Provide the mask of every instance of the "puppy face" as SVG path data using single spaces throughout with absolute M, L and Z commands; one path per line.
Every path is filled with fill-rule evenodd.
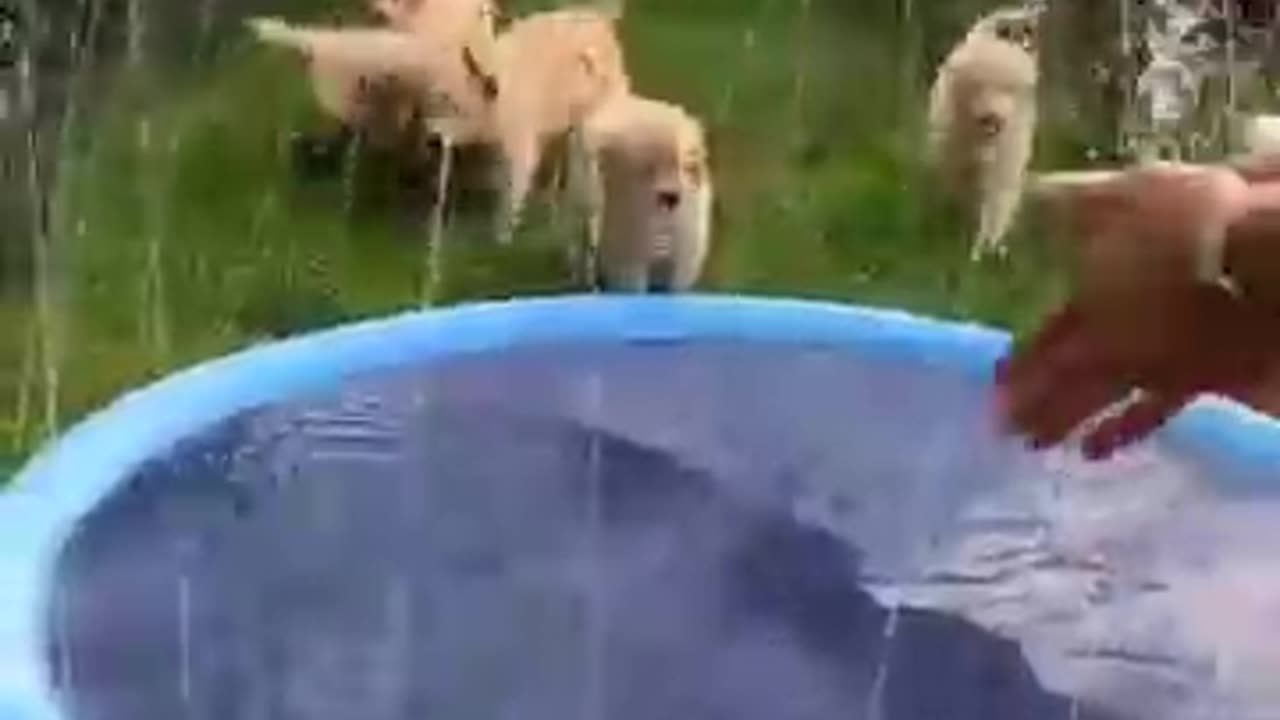
M 993 88 L 984 88 L 973 94 L 968 111 L 968 117 L 973 126 L 974 136 L 984 140 L 994 140 L 1007 126 L 1016 111 L 1017 100 L 1012 94 Z
M 703 129 L 697 121 L 683 114 L 670 113 L 660 118 L 632 118 L 613 127 L 600 148 L 606 174 L 624 181 L 633 191 L 632 199 L 646 215 L 656 218 L 668 217 L 688 209 L 709 179 L 708 160 Z
M 1018 45 L 1028 52 L 1035 52 L 1038 48 L 1038 25 L 1030 18 L 1009 18 L 996 22 L 995 33 L 997 38 Z
M 1031 54 L 1038 52 L 1040 41 L 1039 25 L 1044 10 L 1036 7 L 1020 7 L 997 10 L 979 20 L 974 29 L 978 33 L 1012 44 Z

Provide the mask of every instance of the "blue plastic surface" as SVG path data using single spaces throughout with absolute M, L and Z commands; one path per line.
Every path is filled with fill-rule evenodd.
M 961 390 L 968 405 L 980 403 L 993 362 L 1009 343 L 1006 334 L 981 327 L 943 323 L 894 312 L 794 301 L 733 298 L 613 298 L 585 297 L 474 306 L 450 311 L 418 313 L 353 326 L 258 348 L 191 369 L 130 395 L 80 425 L 32 461 L 0 501 L 0 579 L 5 598 L 0 610 L 0 719 L 53 720 L 60 717 L 45 646 L 58 629 L 49 625 L 61 556 L 82 521 L 150 461 L 166 456 L 174 447 L 244 413 L 327 393 L 360 378 L 443 361 L 465 365 L 469 357 L 484 358 L 540 348 L 609 346 L 678 351 L 684 345 L 744 344 L 836 353 L 881 366 L 902 368 L 905 378 L 942 376 Z M 1160 451 L 1194 466 L 1214 483 L 1216 493 L 1234 498 L 1272 498 L 1280 494 L 1280 426 L 1231 404 L 1205 401 L 1173 423 L 1159 438 Z M 917 452 L 903 436 L 900 454 Z M 979 408 L 970 408 L 969 421 L 982 415 Z

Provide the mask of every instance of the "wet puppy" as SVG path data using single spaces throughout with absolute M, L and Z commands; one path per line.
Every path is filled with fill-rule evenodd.
M 629 94 L 630 83 L 616 29 L 617 13 L 584 7 L 537 13 L 519 19 L 498 37 L 495 55 L 496 98 L 493 103 L 493 129 L 505 163 L 505 200 L 498 219 L 498 240 L 508 243 L 519 223 L 532 184 L 550 140 L 580 128 L 586 117 L 610 98 Z
M 622 292 L 687 291 L 697 282 L 707 255 L 710 240 L 713 188 L 704 131 L 698 119 L 673 104 L 628 95 L 610 100 L 588 119 L 584 128 L 584 140 L 592 170 L 592 234 L 598 260 L 597 272 L 603 289 Z
M 1038 78 L 1035 29 L 1041 11 L 1037 8 L 1002 9 L 980 18 L 939 67 L 929 98 L 929 155 L 951 193 L 959 197 L 976 217 L 977 230 L 971 249 L 971 259 L 977 260 L 990 251 L 1008 253 L 1003 241 L 1020 206 L 1025 174 L 1031 158 L 1037 115 L 1036 94 Z

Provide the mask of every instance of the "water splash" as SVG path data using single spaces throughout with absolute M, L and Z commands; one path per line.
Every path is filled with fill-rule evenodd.
M 52 607 L 54 615 L 54 631 L 57 642 L 62 650 L 58 653 L 53 672 L 55 686 L 68 693 L 75 693 L 76 674 L 73 637 L 70 621 L 72 615 L 70 593 L 64 588 L 59 588 L 54 591 Z
M 24 332 L 22 367 L 20 374 L 19 387 L 14 423 L 15 430 L 11 447 L 15 453 L 20 451 L 31 438 L 30 433 L 32 395 L 35 391 L 38 358 L 39 336 L 37 325 L 29 322 Z
M 896 640 L 899 625 L 901 606 L 899 602 L 892 602 L 890 606 L 883 633 L 882 652 L 876 666 L 871 689 L 868 700 L 867 716 L 868 720 L 885 720 L 884 698 L 889 679 L 894 645 Z
M 41 140 L 38 109 L 39 72 L 34 39 L 23 43 L 18 64 L 21 117 L 25 120 L 26 190 L 32 218 L 31 242 L 34 265 L 36 318 L 39 364 L 42 370 L 43 408 L 43 437 L 50 438 L 56 435 L 60 426 L 59 407 L 62 377 L 62 291 L 65 280 L 57 270 L 51 214 L 53 199 L 49 190 L 48 170 L 44 162 L 44 148 Z M 34 2 L 30 0 L 23 6 L 31 28 L 39 27 L 39 15 Z
M 387 655 L 388 662 L 386 670 L 391 676 L 388 681 L 394 684 L 394 688 L 387 697 L 399 697 L 398 704 L 407 710 L 412 705 L 412 669 L 417 667 L 414 656 L 414 608 L 411 576 L 397 573 L 391 580 L 387 589 L 386 606 L 386 636 L 389 647 Z
M 584 549 L 586 610 L 585 623 L 585 677 L 580 719 L 585 720 L 601 720 L 605 719 L 605 645 L 607 614 L 606 580 L 602 575 L 603 561 L 600 550 L 603 539 L 602 518 L 604 469 L 602 465 L 602 442 L 599 432 L 593 429 L 588 439 L 586 476 L 587 484 L 586 513 L 584 529 Z M 603 415 L 603 378 L 594 372 L 585 381 L 585 408 L 587 421 L 592 428 L 599 427 L 595 419 Z
M 83 235 L 83 224 L 78 221 L 72 229 L 66 180 L 70 172 L 72 136 L 80 115 L 80 100 L 94 56 L 101 17 L 100 0 L 78 0 L 75 16 L 88 19 L 84 26 L 74 27 L 67 38 L 70 67 L 62 116 L 57 131 L 57 147 L 49 148 L 42 137 L 41 114 L 41 80 L 36 36 L 44 21 L 34 0 L 27 0 L 21 7 L 30 35 L 20 46 L 18 62 L 19 90 L 19 119 L 25 124 L 26 186 L 27 202 L 31 215 L 31 236 L 33 265 L 35 317 L 26 354 L 19 403 L 19 431 L 16 436 L 19 443 L 33 439 L 29 431 L 32 396 L 38 383 L 41 390 L 41 430 L 37 437 L 52 438 L 60 430 L 60 408 L 68 326 L 67 313 L 70 305 L 69 240 L 73 233 Z M 55 158 L 58 166 L 53 169 L 48 158 Z
M 721 98 L 713 117 L 715 125 L 723 124 L 732 117 L 737 96 L 737 77 L 748 76 L 757 69 L 751 61 L 756 58 L 756 45 L 758 40 L 756 28 L 767 24 L 766 19 L 774 7 L 774 0 L 766 0 L 760 3 L 757 16 L 742 32 L 741 44 L 739 54 L 744 57 L 738 62 L 742 70 L 729 77 L 724 83 Z
M 808 87 L 808 71 L 812 63 L 810 49 L 813 44 L 811 36 L 812 28 L 812 0 L 800 0 L 800 9 L 796 22 L 796 38 L 793 65 L 792 96 L 792 113 L 791 128 L 794 139 L 803 141 L 807 132 L 805 120 L 805 106 Z
M 189 710 L 196 709 L 193 701 L 192 664 L 194 649 L 192 643 L 192 579 L 184 573 L 178 577 L 177 592 L 177 605 L 179 656 L 179 691 L 183 706 Z
M 445 222 L 452 171 L 456 148 L 454 140 L 446 134 L 441 134 L 440 139 L 440 153 L 436 187 L 434 195 L 424 272 L 425 284 L 422 295 L 425 304 L 436 304 L 440 300 L 443 287 L 445 255 Z
M 145 58 L 144 50 L 146 30 L 146 19 L 143 7 L 144 0 L 128 0 L 126 8 L 126 35 L 127 39 L 126 54 L 126 61 L 131 69 L 138 70 L 142 68 Z
M 1224 128 L 1229 127 L 1230 120 L 1237 116 L 1239 103 L 1237 77 L 1238 68 L 1237 64 L 1238 56 L 1236 2 L 1224 2 L 1223 7 L 1223 16 L 1226 28 L 1225 49 L 1225 67 L 1224 72 L 1227 85 L 1227 99 L 1220 121 L 1220 126 Z M 1229 152 L 1229 133 L 1224 131 L 1220 135 L 1220 143 L 1223 152 Z
M 197 18 L 197 35 L 193 53 L 193 58 L 197 65 L 213 53 L 209 50 L 209 45 L 212 28 L 218 5 L 218 0 L 200 0 Z
M 177 134 L 170 136 L 159 152 L 161 156 L 157 167 L 146 172 L 141 182 L 140 192 L 144 206 L 144 232 L 146 239 L 146 257 L 142 283 L 140 309 L 141 314 L 140 325 L 144 346 L 151 349 L 154 367 L 158 372 L 167 365 L 170 349 L 170 339 L 164 266 L 165 246 L 173 181 L 171 168 L 175 165 L 180 143 Z M 141 158 L 148 159 L 157 154 L 153 123 L 146 116 L 138 122 L 138 151 Z M 148 182 L 147 174 L 153 175 Z

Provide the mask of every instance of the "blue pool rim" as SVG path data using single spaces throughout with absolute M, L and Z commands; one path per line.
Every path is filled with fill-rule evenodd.
M 79 424 L 39 454 L 15 477 L 13 488 L 0 496 L 0 720 L 60 720 L 43 656 L 46 618 L 57 556 L 79 520 L 121 484 L 146 459 L 160 455 L 177 442 L 239 412 L 332 387 L 351 376 L 423 362 L 522 347 L 572 343 L 672 344 L 691 341 L 734 341 L 832 348 L 869 358 L 921 365 L 989 382 L 993 362 L 1010 346 L 1009 334 L 988 327 L 935 320 L 900 311 L 809 301 L 724 295 L 671 297 L 583 296 L 475 304 L 444 310 L 411 312 L 253 348 L 182 371 L 125 397 Z M 1204 400 L 1161 432 L 1160 441 L 1192 456 L 1234 484 L 1270 494 L 1280 489 L 1280 423 L 1224 401 Z

